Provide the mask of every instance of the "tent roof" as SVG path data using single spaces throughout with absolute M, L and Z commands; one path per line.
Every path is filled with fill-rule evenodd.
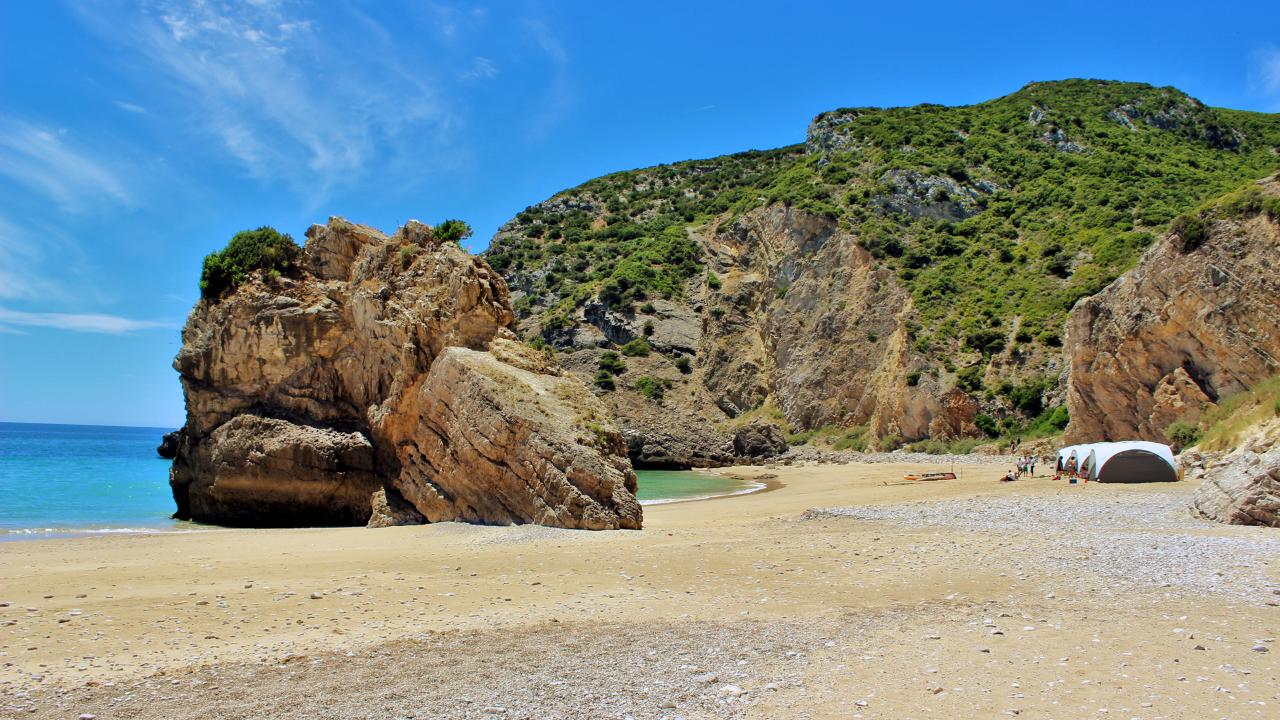
M 1073 455 L 1079 462 L 1088 456 L 1090 448 L 1095 444 L 1076 444 L 1078 445 L 1069 446 L 1059 451 L 1059 457 L 1064 460 L 1069 460 Z
M 1163 460 L 1176 472 L 1177 466 L 1171 449 L 1168 445 L 1147 441 L 1122 441 L 1113 442 L 1096 443 L 1090 446 L 1088 452 L 1084 454 L 1089 463 L 1091 477 L 1097 477 L 1108 461 L 1121 453 L 1129 451 L 1140 451 L 1149 453 Z

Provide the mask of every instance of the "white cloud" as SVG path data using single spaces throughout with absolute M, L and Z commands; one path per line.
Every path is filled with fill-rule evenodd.
M 495 64 L 487 58 L 478 56 L 474 60 L 472 66 L 460 76 L 465 80 L 469 80 L 492 79 L 498 74 L 498 70 Z
M 259 0 L 255 2 L 144 0 L 134 3 L 78 8 L 87 24 L 107 40 L 118 42 L 143 56 L 145 72 L 169 95 L 187 107 L 195 121 L 243 168 L 260 180 L 280 180 L 319 203 L 333 184 L 352 181 L 372 169 L 386 146 L 402 136 L 439 136 L 450 131 L 450 117 L 423 68 L 403 66 L 395 37 L 369 18 L 351 10 L 352 23 L 322 32 L 311 18 L 298 16 L 292 3 Z
M 16 325 L 21 326 L 40 327 L 71 331 L 107 334 L 125 334 L 140 330 L 173 327 L 171 323 L 157 321 L 137 320 L 112 315 L 98 314 L 31 312 L 18 311 L 0 307 L 0 327 Z
M 1252 91 L 1256 94 L 1269 97 L 1272 103 L 1272 109 L 1280 112 L 1280 47 L 1270 46 L 1257 51 L 1253 55 L 1253 62 L 1249 72 L 1249 84 Z
M 128 112 L 138 114 L 147 114 L 147 109 L 139 105 L 119 100 L 117 100 L 112 103 L 119 108 Z
M 32 124 L 0 116 L 0 174 L 53 201 L 65 211 L 83 211 L 96 201 L 105 200 L 132 205 L 132 197 L 124 182 L 101 160 L 94 157 L 93 153 L 72 142 L 65 131 Z

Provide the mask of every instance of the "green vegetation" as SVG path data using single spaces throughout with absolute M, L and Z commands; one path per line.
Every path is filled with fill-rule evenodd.
M 660 297 L 681 300 L 702 280 L 711 293 L 722 290 L 722 281 L 706 263 L 695 232 L 715 222 L 722 232 L 749 232 L 751 225 L 734 226 L 737 217 L 774 202 L 827 218 L 852 237 L 910 293 L 916 317 L 909 341 L 934 366 L 955 374 L 956 385 L 970 394 L 999 397 L 1018 415 L 1010 426 L 983 427 L 984 433 L 1053 433 L 1058 421 L 1043 400 L 1049 360 L 1061 346 L 1066 315 L 1079 298 L 1094 294 L 1128 269 L 1157 238 L 1170 229 L 1187 252 L 1204 242 L 1209 220 L 1257 211 L 1280 217 L 1280 203 L 1247 189 L 1213 200 L 1280 168 L 1280 116 L 1207 107 L 1175 89 L 1108 81 L 1071 80 L 1030 84 L 1010 95 L 973 106 L 839 109 L 817 117 L 806 144 L 615 173 L 585 183 L 525 210 L 492 243 L 487 259 L 525 294 L 516 307 L 522 317 L 537 316 L 545 329 L 567 321 L 573 309 L 596 299 L 624 313 Z M 984 380 L 990 359 L 1005 354 L 1020 361 L 996 364 L 998 376 Z M 774 301 L 786 298 L 788 286 L 777 287 Z M 713 305 L 708 312 L 719 318 L 725 309 Z
M 1204 415 L 1196 429 L 1200 431 L 1199 446 L 1206 450 L 1225 450 L 1235 447 L 1244 433 L 1250 428 L 1258 424 L 1280 416 L 1280 375 L 1276 375 L 1249 390 L 1221 398 L 1216 406 Z
M 264 226 L 254 230 L 247 230 L 236 233 L 223 250 L 209 254 L 204 260 L 199 284 L 202 296 L 206 298 L 217 298 L 227 291 L 238 287 L 254 271 L 263 270 L 269 273 L 286 274 L 294 270 L 301 255 L 301 249 L 288 234 L 282 235 L 272 227 Z
M 1195 445 L 1202 435 L 1202 431 L 1197 424 L 1184 421 L 1174 421 L 1164 431 L 1165 438 L 1178 450 Z
M 607 372 L 612 375 L 620 375 L 626 371 L 625 363 L 617 353 L 612 351 L 606 351 L 601 356 L 598 362 L 598 369 Z
M 673 362 L 678 371 L 684 374 L 692 373 L 690 356 L 680 355 L 675 358 Z
M 623 356 L 632 357 L 647 356 L 651 353 L 651 348 L 647 341 L 642 338 L 636 338 L 623 345 L 620 349 Z
M 447 242 L 460 243 L 464 240 L 469 238 L 473 235 L 473 231 L 470 225 L 463 221 L 453 219 L 449 219 L 441 222 L 433 228 L 433 236 L 442 242 Z
M 650 400 L 659 401 L 663 398 L 664 391 L 671 386 L 671 381 L 653 376 L 646 375 L 637 378 L 632 387 Z
M 614 374 L 606 370 L 601 369 L 597 372 L 594 378 L 594 384 L 601 389 L 605 391 L 612 391 L 616 389 L 614 378 Z

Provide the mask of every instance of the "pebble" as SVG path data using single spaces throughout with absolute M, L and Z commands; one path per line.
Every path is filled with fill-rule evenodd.
M 711 684 L 717 682 L 719 678 L 715 673 L 705 673 L 707 674 L 698 675 L 693 677 L 693 681 L 705 684 Z
M 736 685 L 728 684 L 721 688 L 718 694 L 722 697 L 740 697 L 748 692 Z
M 324 596 L 321 593 L 317 592 L 312 592 L 310 595 L 310 599 L 320 599 Z
M 1261 644 L 1257 644 L 1252 647 L 1252 651 L 1256 652 L 1265 653 L 1269 652 L 1269 650 L 1265 645 Z
M 96 720 L 97 715 L 90 713 L 83 713 L 78 716 L 78 720 Z

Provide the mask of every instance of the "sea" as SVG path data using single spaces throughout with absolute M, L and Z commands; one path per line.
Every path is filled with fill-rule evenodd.
M 200 524 L 171 520 L 175 507 L 167 481 L 171 461 L 160 458 L 155 451 L 163 435 L 174 428 L 39 424 L 0 422 L 0 541 L 82 536 L 95 534 L 181 532 L 201 529 Z M 639 470 L 638 475 L 638 498 L 646 505 L 667 503 L 747 492 L 757 488 L 752 484 L 695 471 Z

